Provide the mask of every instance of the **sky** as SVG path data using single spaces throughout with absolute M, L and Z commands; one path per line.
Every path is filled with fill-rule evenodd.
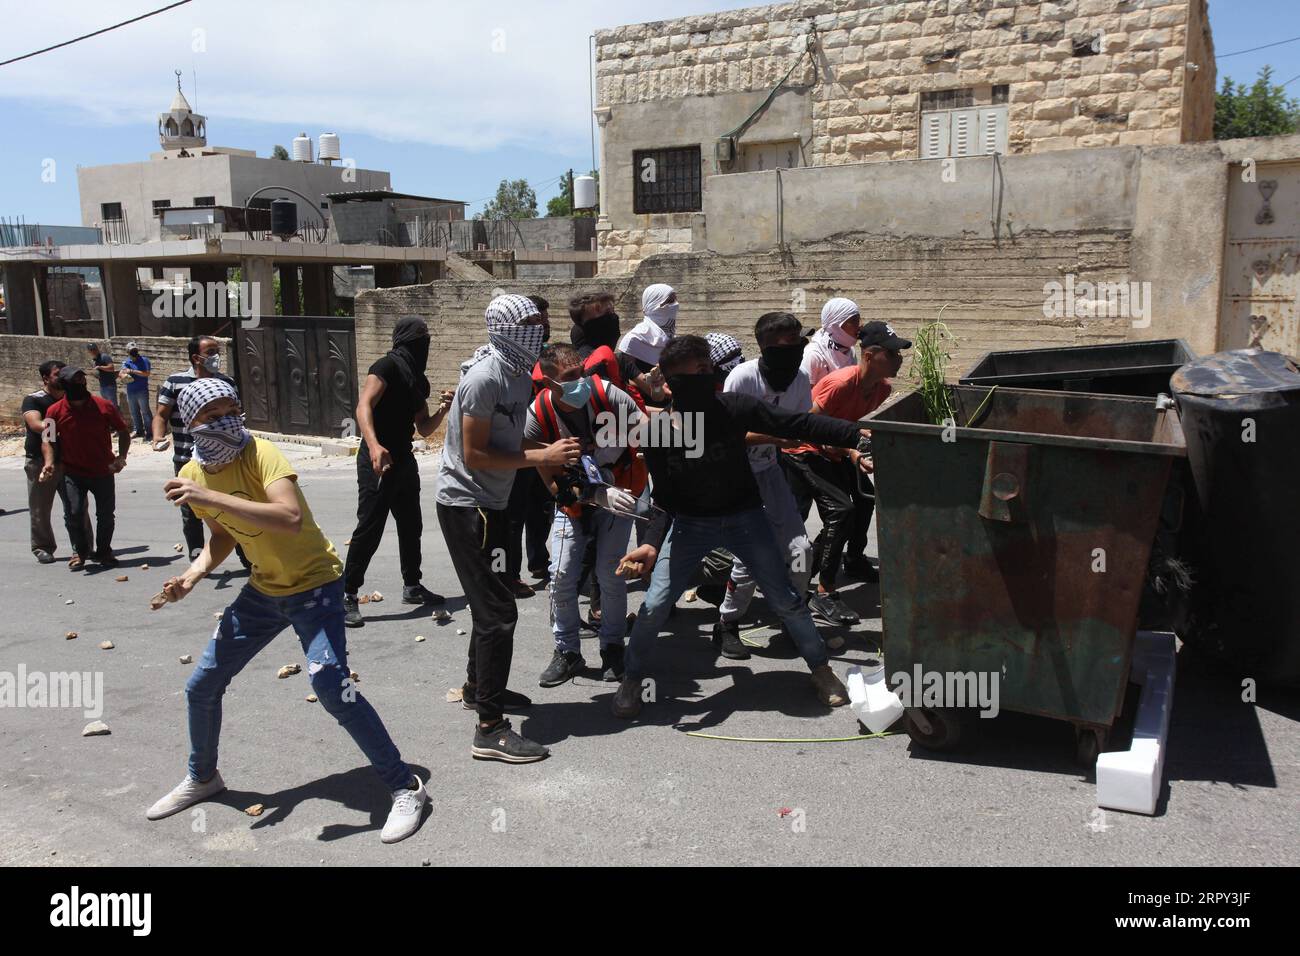
M 440 0 L 194 0 L 186 5 L 102 35 L 0 68 L 0 217 L 44 224 L 79 224 L 76 166 L 141 161 L 158 148 L 155 117 L 170 105 L 177 68 L 192 108 L 208 117 L 208 145 L 253 149 L 262 157 L 300 133 L 338 132 L 343 155 L 362 168 L 388 170 L 394 190 L 467 201 L 471 216 L 493 195 L 500 180 L 526 178 L 537 192 L 540 213 L 570 167 L 580 174 L 593 167 L 589 91 L 589 35 L 596 29 L 744 6 L 708 0 L 566 0 L 562 2 L 444 2 Z M 1250 82 L 1266 63 L 1290 94 L 1300 99 L 1300 40 L 1237 56 L 1223 55 L 1300 36 L 1300 3 L 1295 0 L 1210 0 L 1219 85 L 1225 75 Z M 0 0 L 0 62 L 162 7 L 170 0 Z

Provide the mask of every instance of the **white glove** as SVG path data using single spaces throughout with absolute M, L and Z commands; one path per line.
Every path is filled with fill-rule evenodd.
M 597 505 L 621 516 L 634 516 L 636 511 L 637 498 L 625 490 L 611 486 L 602 486 L 596 490 L 593 499 Z

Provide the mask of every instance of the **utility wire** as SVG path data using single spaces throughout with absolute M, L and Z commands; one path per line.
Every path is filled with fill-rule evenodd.
M 1220 55 L 1216 56 L 1216 60 L 1249 53 L 1268 48 L 1289 43 L 1296 42 L 1300 37 L 1297 37 L 1271 43 L 1248 49 Z
M 167 6 L 78 37 L 26 54 L 6 60 L 0 62 L 1 67 L 45 53 L 58 49 L 148 18 L 186 4 L 192 0 L 180 0 Z

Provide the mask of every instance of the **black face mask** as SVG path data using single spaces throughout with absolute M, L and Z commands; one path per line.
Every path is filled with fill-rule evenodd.
M 759 364 L 760 372 L 775 392 L 784 392 L 793 381 L 799 371 L 804 349 L 803 342 L 791 345 L 771 346 L 761 349 Z
M 672 393 L 672 402 L 674 410 L 681 411 L 702 410 L 708 406 L 717 392 L 717 377 L 712 372 L 703 374 L 684 374 L 670 375 L 666 377 L 667 384 Z
M 89 390 L 87 385 L 73 382 L 66 385 L 65 391 L 68 398 L 73 401 L 81 401 L 89 398 Z
M 594 348 L 606 345 L 612 349 L 616 347 L 620 332 L 620 320 L 617 313 L 612 312 L 590 320 L 582 325 L 582 329 L 586 344 Z

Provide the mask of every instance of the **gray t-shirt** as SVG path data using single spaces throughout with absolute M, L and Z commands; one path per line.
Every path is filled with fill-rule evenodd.
M 489 447 L 498 451 L 519 452 L 521 446 L 529 402 L 532 396 L 532 379 L 527 375 L 511 376 L 495 355 L 489 355 L 470 369 L 462 378 L 456 390 L 447 419 L 447 431 L 440 464 L 436 501 L 449 506 L 476 507 L 499 510 L 507 505 L 517 470 L 471 469 L 465 467 L 461 416 L 491 420 Z

